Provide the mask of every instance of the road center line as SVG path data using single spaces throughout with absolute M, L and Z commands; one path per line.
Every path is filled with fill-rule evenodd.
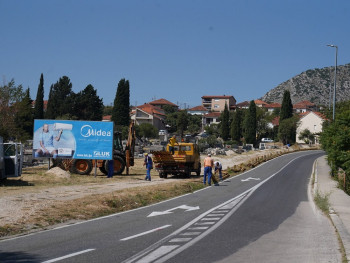
M 68 258 L 72 257 L 85 253 L 96 250 L 94 249 L 89 249 L 81 251 L 66 255 L 67 256 L 64 256 L 56 258 L 46 261 L 42 262 L 43 263 L 50 263 L 55 262 Z
M 138 237 L 151 233 L 156 232 L 156 231 L 164 229 L 171 226 L 172 225 L 164 225 L 164 226 L 153 229 L 145 232 L 141 233 L 128 237 L 122 239 L 119 241 L 124 241 L 132 239 Z

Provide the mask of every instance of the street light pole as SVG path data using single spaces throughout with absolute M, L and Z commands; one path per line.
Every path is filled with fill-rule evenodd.
M 330 44 L 326 45 L 330 47 L 335 47 L 336 49 L 335 62 L 334 81 L 333 98 L 333 122 L 335 119 L 335 112 L 336 96 L 336 81 L 337 65 L 337 58 L 338 50 L 338 46 Z

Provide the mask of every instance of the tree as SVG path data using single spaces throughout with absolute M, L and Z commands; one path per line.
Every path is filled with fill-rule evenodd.
M 162 108 L 164 111 L 166 115 L 172 113 L 176 112 L 177 111 L 175 107 L 170 105 L 164 105 Z
M 279 126 L 279 135 L 278 133 L 279 138 L 283 143 L 284 144 L 291 144 L 295 143 L 296 137 L 296 131 L 298 120 L 298 118 L 299 117 L 296 116 L 280 121 Z
M 186 110 L 181 110 L 178 115 L 177 121 L 176 125 L 177 124 L 178 133 L 179 133 L 182 138 L 184 134 L 184 132 L 187 128 L 188 124 L 188 115 Z
M 223 113 L 221 115 L 221 136 L 224 141 L 228 140 L 230 132 L 229 114 L 229 111 L 226 103 L 225 106 Z
M 273 137 L 271 136 L 273 133 L 272 128 L 269 128 L 267 123 L 272 121 L 272 115 L 268 113 L 269 112 L 265 109 L 257 107 L 257 138 L 268 137 Z
M 23 92 L 22 85 L 16 86 L 13 78 L 9 83 L 0 86 L 0 136 L 4 138 L 5 141 L 11 138 L 15 140 L 16 131 L 17 127 L 16 126 L 15 117 L 18 111 L 20 106 L 19 102 L 21 102 L 25 96 L 25 92 Z
M 140 137 L 150 138 L 154 138 L 158 137 L 158 132 L 157 128 L 152 125 L 153 124 L 147 123 L 143 123 L 138 126 L 138 133 Z
M 23 141 L 31 139 L 33 135 L 33 116 L 32 101 L 30 97 L 30 92 L 29 88 L 25 91 L 25 95 L 22 101 L 18 102 L 18 108 L 15 115 L 16 131 L 14 135 L 15 135 L 16 140 L 17 140 Z
M 44 81 L 43 74 L 41 74 L 40 81 L 40 83 L 39 83 L 36 97 L 34 109 L 34 119 L 43 119 L 44 117 Z
M 112 121 L 118 126 L 128 126 L 130 121 L 130 94 L 129 81 L 123 78 L 119 81 L 115 98 L 114 103 L 112 114 Z
M 188 128 L 188 132 L 192 134 L 199 133 L 201 129 L 202 125 L 202 117 L 199 115 L 194 115 L 188 114 L 189 123 Z
M 231 123 L 231 139 L 236 142 L 239 143 L 242 136 L 241 127 L 241 119 L 242 113 L 241 115 L 241 110 L 237 108 L 235 113 L 234 113 L 232 122 Z
M 103 110 L 103 104 L 102 99 L 100 99 L 98 95 L 97 97 L 97 92 L 92 85 L 89 84 L 84 90 L 76 94 L 75 98 L 75 102 L 74 106 L 76 115 L 79 120 L 85 120 L 100 121 L 102 120 Z
M 311 133 L 309 129 L 304 129 L 300 134 L 298 138 L 300 139 L 298 140 L 302 140 L 307 144 L 312 144 L 313 140 L 314 142 L 315 136 L 313 133 Z
M 283 97 L 280 114 L 280 121 L 282 121 L 285 119 L 291 118 L 293 115 L 293 105 L 290 97 L 290 93 L 287 89 L 286 91 L 284 91 Z
M 296 136 L 297 121 L 293 116 L 293 107 L 290 96 L 290 93 L 287 89 L 284 93 L 283 98 L 280 114 L 279 127 L 278 135 L 280 140 L 285 144 L 291 144 L 295 142 Z
M 173 112 L 175 113 L 166 114 L 165 118 L 165 122 L 168 128 L 167 127 L 168 132 L 173 133 L 177 131 L 177 121 L 179 113 L 180 112 Z
M 320 136 L 320 140 L 322 147 L 327 153 L 327 159 L 330 166 L 332 170 L 332 174 L 335 178 L 339 180 L 338 175 L 339 168 L 343 170 L 345 174 L 345 179 L 339 185 L 350 195 L 350 131 L 350 101 L 342 103 L 336 106 L 340 107 L 336 110 L 337 114 L 336 119 L 332 122 L 328 121 L 324 122 L 323 127 L 323 131 Z
M 246 143 L 255 144 L 256 142 L 256 129 L 257 125 L 256 114 L 256 105 L 254 101 L 252 100 L 250 103 L 250 105 L 247 113 L 245 117 L 244 128 L 245 132 L 244 136 Z
M 103 110 L 103 116 L 110 115 L 112 115 L 113 110 L 113 106 L 108 105 L 104 105 Z
M 74 107 L 75 94 L 72 90 L 72 85 L 69 78 L 67 76 L 63 76 L 53 85 L 51 85 L 50 90 L 48 103 L 47 110 L 45 114 L 45 118 L 50 119 L 55 119 L 64 116 L 69 119 L 76 119 L 76 114 Z

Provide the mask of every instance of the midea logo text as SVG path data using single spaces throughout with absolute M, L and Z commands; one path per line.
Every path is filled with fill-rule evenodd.
M 111 136 L 111 131 L 103 131 L 102 129 L 96 130 L 98 129 L 91 128 L 93 127 L 89 125 L 85 125 L 81 127 L 81 131 L 80 132 L 83 137 L 97 136 L 108 137 L 106 136 Z

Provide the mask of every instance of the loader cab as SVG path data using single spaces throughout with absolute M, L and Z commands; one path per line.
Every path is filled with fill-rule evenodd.
M 121 132 L 114 132 L 113 145 L 113 150 L 120 151 L 121 153 L 124 149 L 123 150 L 122 140 L 122 136 Z

